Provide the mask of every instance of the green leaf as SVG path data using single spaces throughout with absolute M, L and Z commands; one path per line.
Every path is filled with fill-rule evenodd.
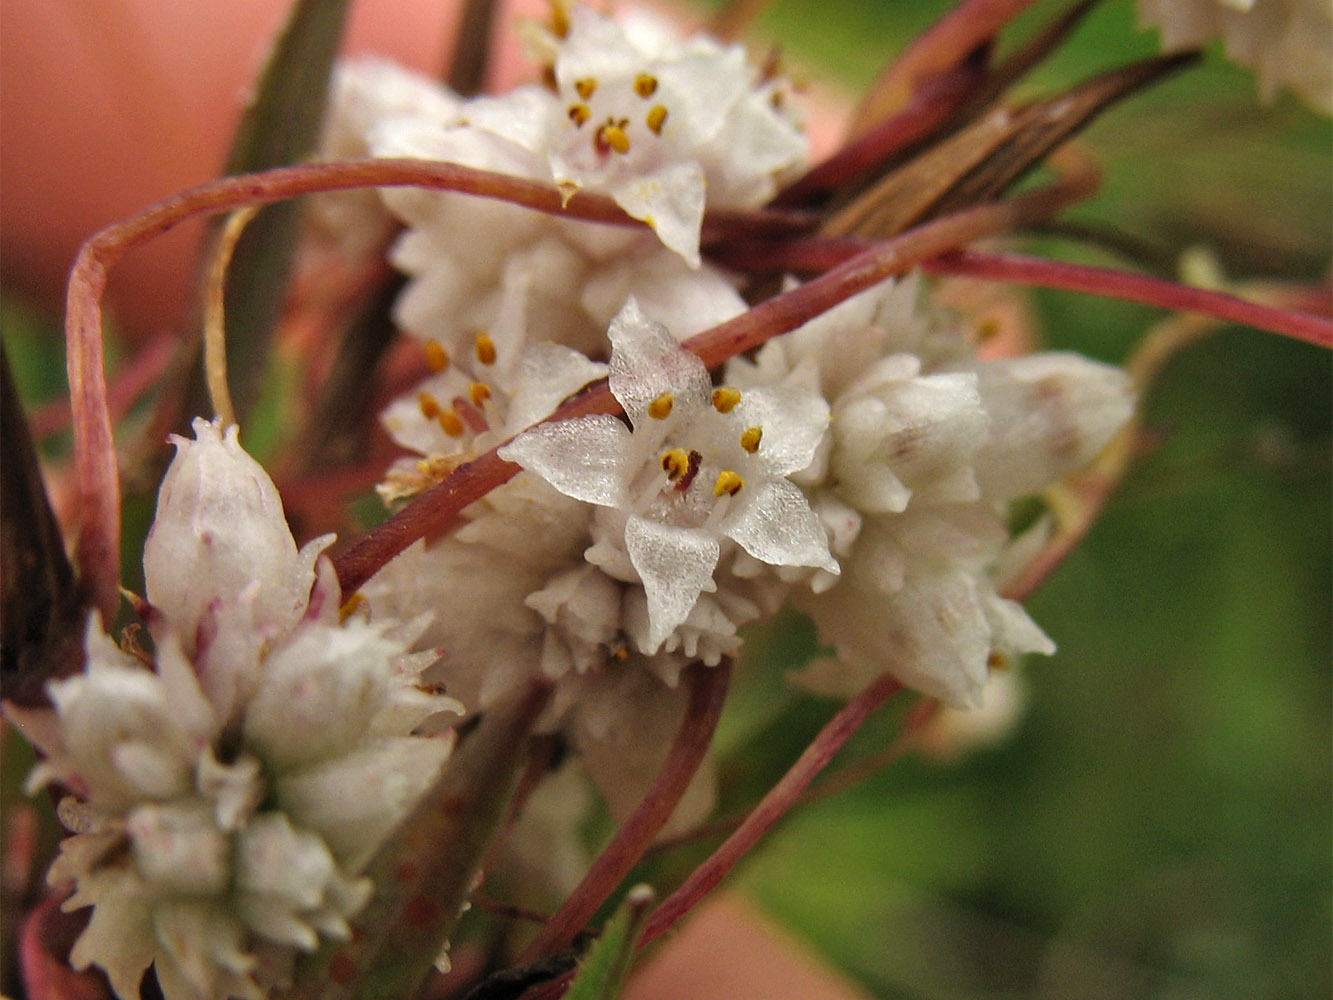
M 601 936 L 589 951 L 566 995 L 567 1000 L 614 1000 L 620 995 L 655 897 L 652 887 L 641 884 L 630 890 L 621 906 L 605 927 Z

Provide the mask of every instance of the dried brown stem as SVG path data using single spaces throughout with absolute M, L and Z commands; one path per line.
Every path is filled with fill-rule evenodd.
M 903 108 L 925 80 L 962 62 L 969 53 L 992 38 L 1005 26 L 1032 4 L 1034 0 L 963 0 L 910 45 L 880 76 L 857 111 L 851 130 L 853 137 L 862 135 Z
M 691 697 L 681 726 L 660 773 L 636 810 L 623 824 L 573 892 L 522 955 L 518 964 L 530 964 L 568 947 L 643 856 L 672 813 L 701 764 L 708 749 L 724 703 L 730 672 L 729 660 L 710 668 L 696 662 L 690 669 Z

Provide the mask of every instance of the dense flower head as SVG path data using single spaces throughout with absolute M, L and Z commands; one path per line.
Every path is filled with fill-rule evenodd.
M 1286 87 L 1310 105 L 1326 114 L 1333 114 L 1333 6 L 1325 0 L 1138 0 L 1140 19 L 1161 29 L 1163 47 L 1170 50 L 1201 46 L 1221 37 L 1228 56 L 1255 71 L 1263 98 L 1271 99 L 1279 87 Z
M 285 978 L 295 953 L 314 949 L 322 937 L 347 937 L 349 920 L 365 903 L 373 887 L 360 871 L 429 784 L 449 751 L 449 741 L 410 735 L 428 717 L 462 707 L 420 683 L 419 674 L 436 657 L 432 652 L 408 653 L 425 624 L 340 620 L 338 583 L 321 552 L 328 537 L 297 551 L 269 476 L 240 447 L 235 427 L 197 420 L 194 441 L 176 438 L 178 453 L 165 478 L 144 558 L 154 655 L 117 647 L 94 614 L 87 627 L 87 672 L 51 684 L 52 710 L 7 709 L 47 755 L 29 785 L 59 784 L 79 796 L 62 804 L 62 816 L 73 831 L 50 875 L 51 883 L 76 887 L 66 908 L 93 907 L 91 922 L 71 953 L 74 966 L 101 965 L 121 998 L 136 997 L 144 970 L 152 963 L 168 1000 L 262 996 Z

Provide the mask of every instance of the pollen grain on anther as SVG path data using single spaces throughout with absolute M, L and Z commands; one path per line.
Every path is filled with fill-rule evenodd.
M 674 406 L 674 395 L 668 391 L 660 395 L 649 404 L 647 410 L 649 416 L 654 419 L 660 420 L 664 419 L 670 415 Z
M 656 135 L 660 135 L 668 116 L 668 110 L 666 106 L 661 104 L 657 104 L 650 109 L 646 116 L 645 122 L 648 128 Z
M 717 411 L 724 414 L 732 412 L 742 399 L 742 393 L 736 388 L 724 386 L 714 390 L 712 394 L 712 404 Z
M 493 365 L 496 360 L 496 348 L 493 340 L 487 332 L 479 331 L 475 336 L 475 349 L 477 360 L 484 365 Z
M 720 497 L 725 495 L 734 496 L 744 487 L 744 479 L 737 473 L 731 470 L 724 470 L 719 473 L 714 486 L 714 495 Z
M 761 426 L 752 426 L 742 433 L 740 440 L 741 447 L 749 454 L 754 454 L 758 451 L 763 435 L 763 430 Z

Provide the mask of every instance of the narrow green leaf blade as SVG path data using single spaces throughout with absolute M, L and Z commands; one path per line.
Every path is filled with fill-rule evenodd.
M 622 904 L 606 926 L 601 936 L 590 949 L 566 995 L 566 1000 L 615 1000 L 621 995 L 632 961 L 655 899 L 655 894 L 649 886 L 641 884 L 630 890 Z

